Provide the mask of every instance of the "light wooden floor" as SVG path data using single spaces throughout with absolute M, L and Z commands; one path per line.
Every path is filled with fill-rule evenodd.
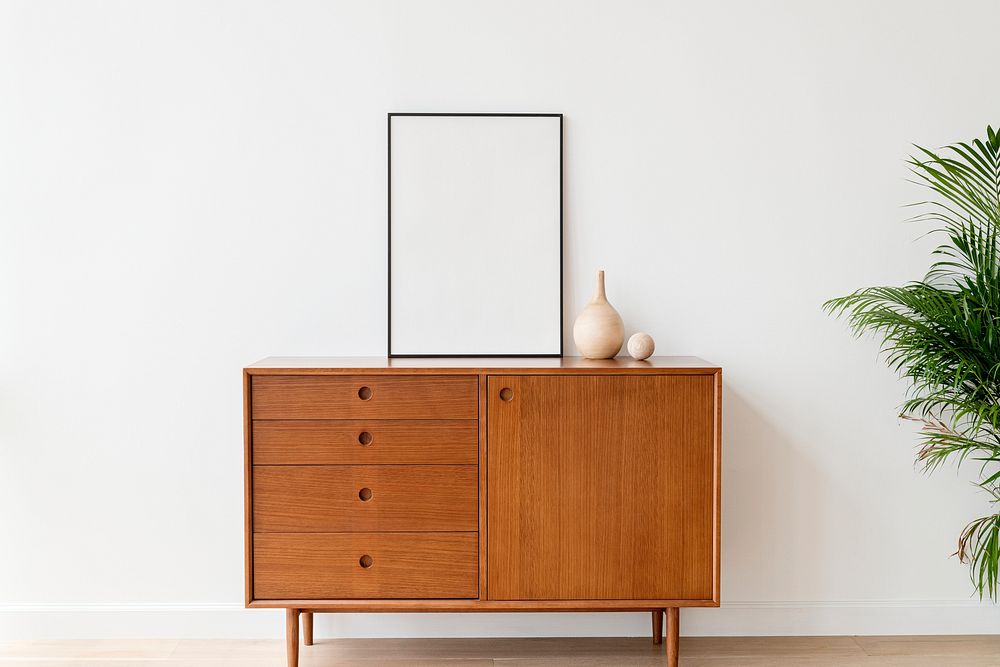
M 654 646 L 648 638 L 557 638 L 549 639 L 411 639 L 319 640 L 313 647 L 301 647 L 300 664 L 304 667 L 428 667 L 434 665 L 445 667 L 569 667 L 644 667 L 663 664 L 662 647 Z M 932 667 L 1000 665 L 1000 636 L 890 637 L 681 638 L 681 665 L 688 667 L 708 665 L 757 667 L 761 666 L 862 667 L 887 666 Z M 27 667 L 280 667 L 285 664 L 283 641 L 182 640 L 117 640 L 105 641 L 0 642 L 0 667 L 23 665 Z

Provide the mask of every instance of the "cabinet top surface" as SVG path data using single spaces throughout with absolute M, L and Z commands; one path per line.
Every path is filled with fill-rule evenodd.
M 325 357 L 268 357 L 245 368 L 248 374 L 270 374 L 293 373 L 297 374 L 382 373 L 398 371 L 452 374 L 500 372 L 505 373 L 519 372 L 528 373 L 553 372 L 629 374 L 712 374 L 722 369 L 718 366 L 696 357 L 682 356 L 658 356 L 640 362 L 627 356 L 604 360 L 592 360 L 581 357 L 445 358 Z

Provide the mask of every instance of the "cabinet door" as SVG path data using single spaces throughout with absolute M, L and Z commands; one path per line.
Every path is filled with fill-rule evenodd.
M 490 376 L 488 383 L 488 598 L 496 600 L 595 600 L 599 599 L 710 600 L 714 598 L 716 515 L 715 376 Z

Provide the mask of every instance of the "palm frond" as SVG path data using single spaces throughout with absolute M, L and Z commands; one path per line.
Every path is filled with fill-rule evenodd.
M 986 595 L 995 602 L 997 598 L 998 576 L 998 564 L 1000 564 L 1000 514 L 993 514 L 975 520 L 969 523 L 960 535 L 956 554 L 961 562 L 969 564 L 971 577 L 981 600 Z
M 823 309 L 846 320 L 855 336 L 873 335 L 881 340 L 881 350 L 889 367 L 909 381 L 908 395 L 903 404 L 903 416 L 921 421 L 923 442 L 916 460 L 929 473 L 951 460 L 960 465 L 969 460 L 980 462 L 978 486 L 989 494 L 991 504 L 1000 505 L 1000 275 L 1000 134 L 988 125 L 985 138 L 962 142 L 934 151 L 918 146 L 908 162 L 914 181 L 934 193 L 935 197 L 912 205 L 923 210 L 909 222 L 933 225 L 930 232 L 943 238 L 932 254 L 932 261 L 923 279 L 900 286 L 868 287 L 826 302 Z M 957 554 L 963 563 L 969 563 L 972 582 L 981 597 L 987 594 L 995 603 L 1000 587 L 1000 512 L 971 521 L 961 533 Z

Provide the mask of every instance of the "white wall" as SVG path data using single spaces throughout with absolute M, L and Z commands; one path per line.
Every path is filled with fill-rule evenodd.
M 684 612 L 685 633 L 990 632 L 999 627 L 999 610 L 972 601 L 965 569 L 951 557 L 959 528 L 989 507 L 969 484 L 972 472 L 945 470 L 927 479 L 913 469 L 914 428 L 894 418 L 904 388 L 877 360 L 874 342 L 856 342 L 819 308 L 823 300 L 861 286 L 920 277 L 929 248 L 899 206 L 923 195 L 903 180 L 910 141 L 935 146 L 980 135 L 1000 104 L 995 78 L 996 1 L 658 2 L 64 2 L 4 0 L 0 13 L 0 636 L 271 636 L 282 630 L 274 612 L 242 610 L 241 366 L 266 355 L 380 355 L 385 350 L 385 114 L 389 111 L 540 111 L 565 113 L 565 330 L 591 294 L 594 270 L 607 269 L 609 297 L 632 330 L 652 331 L 661 354 L 697 354 L 726 367 L 722 609 Z M 479 616 L 325 617 L 320 634 L 643 634 L 649 626 L 644 615 Z

